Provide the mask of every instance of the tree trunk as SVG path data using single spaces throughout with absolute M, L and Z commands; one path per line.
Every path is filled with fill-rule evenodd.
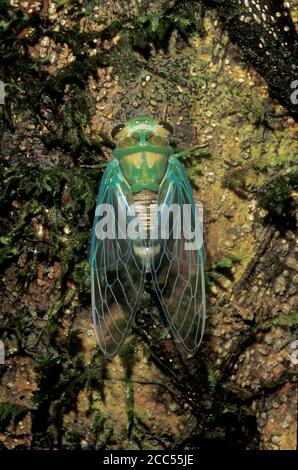
M 154 0 L 57 2 L 45 0 L 38 2 L 20 2 L 17 8 L 4 1 L 0 8 L 3 19 L 0 32 L 1 78 L 5 85 L 5 105 L 0 105 L 1 121 L 1 284 L 0 337 L 5 349 L 5 363 L 0 366 L 0 444 L 3 448 L 56 449 L 294 449 L 296 445 L 296 402 L 295 376 L 297 361 L 297 295 L 298 273 L 296 234 L 298 195 L 295 87 L 291 88 L 297 68 L 297 56 L 293 52 L 297 42 L 297 7 L 284 7 L 283 2 L 261 1 L 261 15 L 249 11 L 249 2 L 205 2 Z M 205 336 L 196 357 L 190 358 L 179 350 L 165 321 L 149 284 L 132 331 L 120 355 L 108 362 L 100 353 L 92 327 L 90 297 L 89 243 L 96 198 L 104 164 L 110 160 L 113 144 L 109 135 L 112 125 L 142 113 L 171 122 L 175 130 L 175 145 L 181 150 L 196 148 L 184 161 L 197 200 L 203 204 L 208 310 Z

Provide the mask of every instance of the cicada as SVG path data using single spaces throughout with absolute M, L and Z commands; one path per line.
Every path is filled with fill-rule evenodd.
M 184 152 L 176 153 L 170 143 L 173 132 L 171 124 L 145 116 L 139 116 L 116 126 L 111 133 L 116 144 L 113 154 L 113 158 L 106 167 L 99 190 L 92 233 L 90 261 L 91 265 L 91 285 L 93 321 L 99 345 L 105 355 L 110 358 L 117 354 L 130 330 L 143 297 L 145 283 L 151 281 L 165 317 L 176 339 L 188 353 L 194 353 L 200 345 L 204 329 L 206 310 L 204 268 L 204 258 L 202 224 L 192 194 L 192 190 L 183 165 L 178 159 Z

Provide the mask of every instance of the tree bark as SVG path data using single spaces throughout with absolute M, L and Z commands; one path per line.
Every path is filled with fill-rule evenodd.
M 274 32 L 278 36 L 271 42 L 266 23 L 254 18 L 246 21 L 246 2 L 237 2 L 145 1 L 87 1 L 79 2 L 19 2 L 19 7 L 1 4 L 3 19 L 0 38 L 1 76 L 6 89 L 5 104 L 1 106 L 1 221 L 0 336 L 5 348 L 5 364 L 0 365 L 0 441 L 3 448 L 54 449 L 295 449 L 296 443 L 295 366 L 297 362 L 297 295 L 298 273 L 296 237 L 297 217 L 296 106 L 291 100 L 288 89 L 295 78 L 295 60 L 297 10 L 274 1 Z M 205 336 L 199 352 L 191 359 L 180 351 L 165 322 L 149 284 L 132 331 L 120 355 L 110 361 L 103 358 L 96 343 L 91 320 L 88 252 L 91 226 L 102 168 L 110 159 L 113 146 L 109 133 L 114 124 L 140 113 L 170 121 L 175 128 L 175 145 L 181 150 L 196 148 L 184 161 L 196 198 L 203 204 L 206 255 L 208 313 Z M 261 6 L 271 12 L 273 2 L 263 0 Z

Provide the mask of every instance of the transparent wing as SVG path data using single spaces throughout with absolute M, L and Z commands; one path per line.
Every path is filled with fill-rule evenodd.
M 206 310 L 204 270 L 204 257 L 202 228 L 197 209 L 192 196 L 192 191 L 182 164 L 172 156 L 169 161 L 168 169 L 161 186 L 158 197 L 159 209 L 156 216 L 156 222 L 159 232 L 159 239 L 151 240 L 152 246 L 156 245 L 152 253 L 160 252 L 159 256 L 151 257 L 151 270 L 155 289 L 170 326 L 178 340 L 188 352 L 194 353 L 200 344 L 204 330 Z M 169 228 L 169 235 L 167 236 L 167 228 Z
M 91 269 L 91 285 L 93 320 L 98 342 L 104 354 L 108 357 L 113 357 L 119 350 L 129 330 L 137 308 L 144 284 L 145 269 L 142 262 L 135 254 L 135 248 L 145 242 L 141 240 L 132 240 L 126 237 L 127 226 L 131 220 L 135 218 L 134 201 L 129 187 L 122 175 L 118 161 L 114 160 L 106 168 L 100 187 L 92 232 L 91 253 L 90 257 Z

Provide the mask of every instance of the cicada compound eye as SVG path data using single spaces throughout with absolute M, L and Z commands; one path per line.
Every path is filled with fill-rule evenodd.
M 120 132 L 124 129 L 125 125 L 126 124 L 122 123 L 117 125 L 112 129 L 111 133 L 111 137 L 114 139 L 117 135 Z
M 167 122 L 163 121 L 161 121 L 160 120 L 159 125 L 164 128 L 171 134 L 173 134 L 174 133 L 174 129 L 173 129 L 172 125 Z

